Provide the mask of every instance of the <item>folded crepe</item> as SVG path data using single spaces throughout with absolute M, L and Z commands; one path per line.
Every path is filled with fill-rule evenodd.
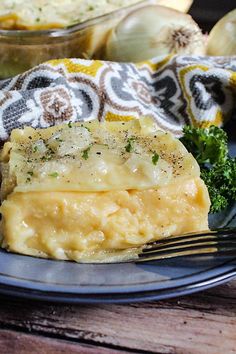
M 3 202 L 1 207 L 2 219 L 3 246 L 11 251 L 34 256 L 81 261 L 100 261 L 123 260 L 137 255 L 139 248 L 146 243 L 165 237 L 195 231 L 206 230 L 208 226 L 208 215 L 210 204 L 207 188 L 201 179 L 199 166 L 193 157 L 185 148 L 179 140 L 174 138 L 171 134 L 160 131 L 152 119 L 142 118 L 129 122 L 102 122 L 94 121 L 65 125 L 61 125 L 45 129 L 26 128 L 13 130 L 10 141 L 4 145 L 1 158 L 3 179 L 1 191 Z

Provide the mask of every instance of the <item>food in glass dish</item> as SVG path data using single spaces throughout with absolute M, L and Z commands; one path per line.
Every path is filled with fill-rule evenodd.
M 2 218 L 1 230 L 3 247 L 10 251 L 40 257 L 83 262 L 102 262 L 121 261 L 135 258 L 145 243 L 166 237 L 194 231 L 206 230 L 208 226 L 208 214 L 210 206 L 208 191 L 200 176 L 200 170 L 196 161 L 180 141 L 168 133 L 158 130 L 155 123 L 149 117 L 128 122 L 103 122 L 94 121 L 83 123 L 71 123 L 44 129 L 34 129 L 30 127 L 14 130 L 11 135 L 10 141 L 5 144 L 1 153 L 2 184 L 1 188 L 2 202 L 1 210 Z
M 118 9 L 132 5 L 142 1 L 138 0 L 101 0 L 97 1 L 93 0 L 19 0 L 2 0 L 0 3 L 0 28 L 7 29 L 39 30 L 61 28 L 84 22 L 90 19 L 95 18 L 114 11 Z M 157 0 L 152 2 L 154 3 L 172 7 L 181 11 L 187 11 L 192 4 L 192 0 L 183 0 L 179 1 L 167 0 Z
M 123 7 L 131 5 L 138 2 L 138 0 L 100 0 L 98 1 L 90 0 L 23 0 L 13 1 L 15 0 L 2 0 L 0 4 L 0 27 L 7 29 L 23 29 L 28 30 L 47 29 L 51 29 L 67 27 L 75 24 L 83 22 L 89 19 L 97 17 L 116 10 Z
M 0 79 L 9 78 L 25 71 L 41 63 L 51 59 L 68 58 L 79 58 L 108 60 L 105 50 L 108 33 L 125 17 L 129 15 L 132 11 L 147 5 L 159 4 L 169 6 L 182 11 L 187 11 L 193 0 L 183 0 L 179 1 L 169 0 L 124 1 L 109 0 L 110 6 L 105 6 L 108 1 L 86 1 L 82 0 L 70 1 L 66 0 L 56 1 L 26 1 L 20 0 L 16 2 L 4 0 L 0 4 Z M 86 12 L 85 9 L 89 9 L 88 4 L 95 4 L 93 9 Z M 83 6 L 74 6 L 79 3 L 83 3 Z M 145 59 L 149 59 L 148 52 Z M 103 13 L 103 16 L 94 17 Z M 68 4 L 68 10 L 64 11 Z M 80 14 L 83 8 L 83 16 Z M 84 18 L 89 18 L 86 22 Z M 53 6 L 57 9 L 54 11 Z
M 28 23 L 28 25 L 21 23 L 16 15 L 12 16 L 18 19 L 16 23 L 11 22 L 11 24 L 5 21 L 7 15 L 2 17 L 0 33 L 0 77 L 2 79 L 14 76 L 27 70 L 45 61 L 55 58 L 91 58 L 96 56 L 102 43 L 105 41 L 106 33 L 124 16 L 130 11 L 140 5 L 135 5 L 124 9 L 118 10 L 113 13 L 92 19 L 64 29 L 65 23 L 55 24 L 54 12 L 50 12 L 51 23 L 46 23 L 41 16 L 41 24 L 34 28 Z

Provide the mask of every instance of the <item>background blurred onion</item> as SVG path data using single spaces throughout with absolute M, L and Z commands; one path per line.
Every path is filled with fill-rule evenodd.
M 155 5 L 151 5 L 137 9 L 124 18 L 113 30 L 111 30 L 106 43 L 105 54 L 106 59 L 114 61 L 129 61 L 136 62 L 152 58 L 159 55 L 178 54 L 185 54 L 189 55 L 194 54 L 202 55 L 205 54 L 206 41 L 199 27 L 194 21 L 191 16 L 175 10 L 166 7 Z
M 207 49 L 207 55 L 218 56 L 236 55 L 236 9 L 226 15 L 214 26 L 209 35 Z
M 86 30 L 86 36 L 85 40 L 80 43 L 80 46 L 83 57 L 89 59 L 94 58 L 103 59 L 103 51 L 104 45 L 107 41 L 107 37 L 110 32 L 119 22 L 123 16 L 120 19 L 118 15 L 110 17 L 111 18 L 96 24 L 97 25 L 92 26 Z M 153 4 L 163 5 L 183 12 L 187 12 L 191 6 L 194 0 L 151 0 L 150 3 Z M 136 4 L 137 8 L 145 6 L 142 4 Z

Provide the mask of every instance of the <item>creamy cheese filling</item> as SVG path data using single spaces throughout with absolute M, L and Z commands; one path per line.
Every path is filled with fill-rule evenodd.
M 208 226 L 209 199 L 206 187 L 198 177 L 184 181 L 179 181 L 176 185 L 159 187 L 158 189 L 124 191 L 91 192 L 42 192 L 12 193 L 7 200 L 3 202 L 1 210 L 4 220 L 3 226 L 4 242 L 4 247 L 11 251 L 40 257 L 80 261 L 97 261 L 108 262 L 137 257 L 138 248 L 147 242 L 157 240 L 166 237 L 194 231 L 206 230 Z

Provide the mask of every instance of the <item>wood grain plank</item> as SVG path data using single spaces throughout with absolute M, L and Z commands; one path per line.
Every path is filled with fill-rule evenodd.
M 69 339 L 102 345 L 108 345 L 115 348 L 125 348 L 140 351 L 147 351 L 155 353 L 200 354 L 236 353 L 236 280 L 226 285 L 207 291 L 190 296 L 167 301 L 151 302 L 142 304 L 85 306 L 37 303 L 32 302 L 6 299 L 0 303 L 0 327 L 9 326 L 27 331 L 49 335 L 55 335 L 65 339 Z
M 90 346 L 78 344 L 72 344 L 62 340 L 58 340 L 46 338 L 39 336 L 22 334 L 14 331 L 4 330 L 0 330 L 0 353 L 3 354 L 68 354 L 121 354 L 121 352 L 119 351 L 109 349 Z M 122 352 L 123 354 L 126 352 Z

